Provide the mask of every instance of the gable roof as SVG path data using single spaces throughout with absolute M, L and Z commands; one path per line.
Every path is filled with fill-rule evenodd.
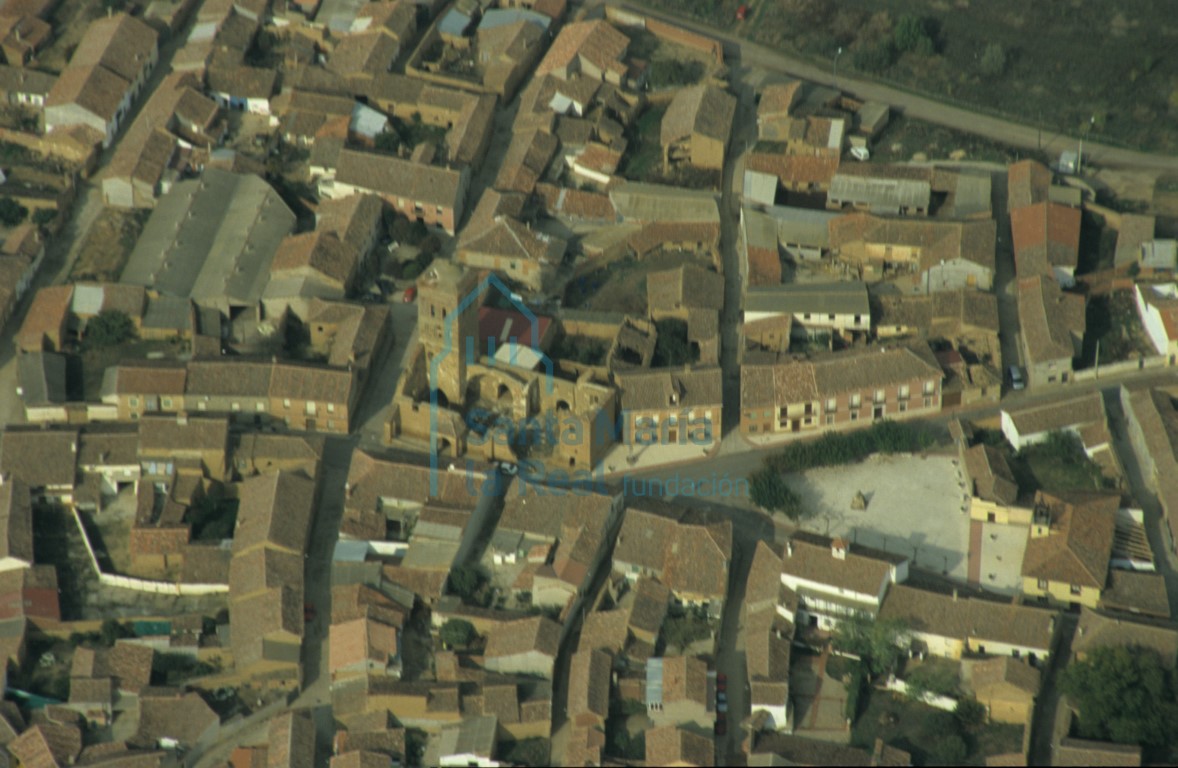
M 950 596 L 894 583 L 888 590 L 879 615 L 880 619 L 891 618 L 904 620 L 912 631 L 960 641 L 975 640 L 979 646 L 989 642 L 1005 644 L 1045 654 L 1050 652 L 1055 626 L 1056 612 L 1049 609 L 1011 603 L 992 602 L 978 598 Z
M 544 616 L 536 616 L 503 623 L 489 630 L 484 655 L 488 658 L 500 658 L 523 654 L 535 651 L 547 656 L 556 657 L 560 634 L 560 624 Z
M 1073 339 L 1082 337 L 1086 327 L 1085 300 L 1083 296 L 1063 292 L 1055 280 L 1044 275 L 1018 279 L 1018 313 L 1028 361 L 1032 365 L 1047 361 L 1073 358 L 1076 352 Z
M 235 553 L 244 552 L 255 545 L 269 545 L 301 554 L 306 548 L 315 502 L 315 481 L 299 473 L 277 472 L 247 479 L 240 484 L 240 503 L 236 529 L 233 537 Z
M 1052 180 L 1052 173 L 1044 164 L 1033 160 L 1024 160 L 1008 166 L 1008 208 L 1012 211 L 1046 201 Z
M 158 34 L 152 27 L 141 20 L 124 13 L 119 13 L 93 20 L 86 28 L 71 56 L 68 68 L 101 66 L 129 82 L 134 81 L 145 67 L 156 46 Z
M 1017 274 L 1020 278 L 1051 273 L 1053 267 L 1075 269 L 1078 263 L 1081 222 L 1081 213 L 1079 209 L 1048 202 L 1044 202 L 1013 210 L 1010 215 Z
M 1007 505 L 1014 504 L 1018 497 L 1018 485 L 1004 455 L 993 446 L 982 444 L 978 444 L 967 449 L 964 454 L 964 465 L 967 473 L 973 484 L 973 491 L 981 499 Z
M 652 312 L 685 309 L 702 309 L 718 311 L 723 308 L 724 298 L 724 281 L 722 275 L 694 264 L 686 264 L 679 267 L 648 274 L 646 282 L 648 311 Z
M 1078 428 L 1092 424 L 1107 424 L 1107 419 L 1102 396 L 1098 391 L 1044 404 L 1004 408 L 1003 411 L 1013 424 L 1021 436 L 1026 436 Z
M 718 366 L 709 367 L 687 368 L 680 370 L 651 370 L 620 374 L 614 380 L 620 394 L 620 405 L 623 411 L 637 411 L 718 407 L 722 402 L 723 374 Z
M 610 678 L 612 670 L 612 658 L 607 654 L 597 649 L 572 653 L 568 682 L 569 688 L 569 700 L 568 715 L 575 723 L 580 715 L 589 714 L 603 721 L 609 716 L 610 692 Z
M 692 731 L 676 726 L 663 726 L 646 731 L 646 765 L 674 765 L 711 766 L 715 764 L 715 750 L 713 740 Z
M 607 22 L 599 19 L 572 23 L 564 26 L 553 42 L 544 58 L 536 68 L 534 76 L 539 77 L 554 71 L 569 68 L 577 58 L 583 58 L 601 71 L 625 73 L 625 67 L 621 60 L 630 43 L 630 39 Z
M 885 582 L 890 580 L 892 570 L 906 562 L 909 558 L 842 541 L 847 550 L 843 559 L 835 559 L 832 548 L 836 541 L 828 537 L 797 531 L 792 534 L 786 545 L 782 558 L 782 574 L 867 595 L 877 595 Z
M 466 169 L 454 170 L 417 163 L 402 158 L 345 148 L 340 150 L 336 170 L 336 181 L 380 194 L 400 197 L 427 205 L 439 206 L 456 210 L 460 208 L 468 173 Z
M 697 134 L 727 144 L 732 128 L 737 102 L 734 96 L 713 85 L 700 84 L 678 90 L 664 113 L 660 128 L 660 141 L 664 146 Z
M 732 527 L 729 521 L 714 523 L 691 522 L 691 516 L 681 508 L 645 501 L 642 508 L 627 508 L 614 550 L 614 562 L 633 565 L 655 571 L 666 586 L 676 593 L 708 595 L 720 600 L 726 593 L 729 562 L 732 550 Z
M 7 477 L 25 482 L 32 490 L 50 486 L 73 487 L 75 480 L 78 433 L 76 429 L 35 430 L 27 429 L 14 429 L 10 427 L 0 434 L 0 472 Z
M 1041 676 L 1039 670 L 1022 660 L 1007 656 L 1002 656 L 975 662 L 970 671 L 970 686 L 977 695 L 984 696 L 987 691 L 992 691 L 1000 687 L 1010 687 L 1025 693 L 1029 698 L 1039 695 Z
M 1178 661 L 1178 624 L 1132 620 L 1084 607 L 1082 611 L 1072 645 L 1073 652 L 1079 655 L 1090 653 L 1096 648 L 1110 646 L 1139 647 L 1155 651 L 1167 668 L 1174 669 Z

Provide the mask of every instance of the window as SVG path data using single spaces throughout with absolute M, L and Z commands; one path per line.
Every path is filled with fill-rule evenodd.
M 238 412 L 241 410 L 240 403 L 234 401 L 231 405 L 231 410 L 234 412 Z
M 932 405 L 933 398 L 929 396 L 925 396 L 923 399 L 923 403 L 924 407 L 931 407 Z
M 1072 584 L 1074 585 L 1070 585 L 1070 595 L 1077 596 L 1081 594 L 1082 590 L 1081 586 Z
M 1041 590 L 1046 590 L 1048 587 L 1048 583 L 1047 579 L 1038 579 L 1037 583 L 1037 587 Z
M 936 382 L 931 380 L 924 383 L 924 394 L 934 394 L 936 387 Z
M 857 326 L 858 325 L 862 322 L 861 321 L 862 316 L 858 314 L 854 316 L 854 322 Z
M 904 384 L 899 386 L 898 395 L 901 400 L 909 398 L 910 390 L 909 385 Z
M 837 398 L 829 398 L 826 403 L 826 410 L 829 412 L 833 412 L 837 410 Z
M 773 414 L 773 410 L 765 410 L 763 414 L 763 418 L 772 418 Z
M 139 403 L 139 399 L 136 397 L 130 397 L 129 402 L 130 406 L 134 407 L 138 407 Z
M 859 415 L 858 411 L 851 411 L 850 414 L 850 420 L 853 421 L 857 421 L 859 416 Z
M 291 403 L 290 399 L 285 399 L 284 398 L 283 403 L 284 408 L 290 408 L 291 404 Z
M 878 404 L 885 401 L 885 391 L 881 389 L 877 389 L 874 394 L 874 402 Z
M 907 412 L 907 401 L 900 401 L 898 407 L 899 412 Z
M 207 410 L 207 403 L 203 401 L 199 401 L 197 405 L 198 409 L 198 410 L 203 411 Z
M 861 405 L 861 397 L 859 393 L 851 394 L 850 402 L 851 408 L 859 408 Z
M 831 322 L 835 322 L 835 315 L 833 314 L 829 314 L 827 319 Z
M 334 413 L 335 411 L 335 404 L 333 403 L 328 403 L 327 408 L 328 413 Z
M 811 314 L 809 313 L 805 313 L 804 316 L 804 320 L 805 320 L 809 321 L 811 318 Z
M 825 420 L 826 425 L 834 425 L 835 417 L 833 413 L 832 413 L 826 415 Z
M 173 403 L 172 398 L 163 398 L 162 402 L 164 408 L 172 408 Z
M 255 412 L 261 413 L 265 411 L 265 403 L 259 400 L 255 405 Z
M 749 425 L 748 431 L 751 433 L 757 433 L 758 429 L 757 425 Z

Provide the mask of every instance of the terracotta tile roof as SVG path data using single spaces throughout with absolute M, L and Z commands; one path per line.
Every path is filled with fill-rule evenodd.
M 620 394 L 620 405 L 623 411 L 671 410 L 675 411 L 714 408 L 714 418 L 722 404 L 723 374 L 719 367 L 701 368 L 678 371 L 661 371 L 657 370 L 617 375 L 615 382 Z
M 268 394 L 272 398 L 314 401 L 322 403 L 351 404 L 356 382 L 352 371 L 316 366 L 281 362 L 273 366 L 273 373 Z
M 537 231 L 517 220 L 506 216 L 498 216 L 494 222 L 484 229 L 474 230 L 469 226 L 464 229 L 464 237 L 459 241 L 457 257 L 460 261 L 471 254 L 509 259 L 521 259 L 556 268 L 563 257 L 566 249 L 566 240 Z
M 782 183 L 788 186 L 828 185 L 840 168 L 840 159 L 838 155 L 826 154 L 814 154 L 810 155 L 794 154 L 789 155 L 752 152 L 746 158 L 746 169 L 777 176 Z
M 746 654 L 748 674 L 754 681 L 782 683 L 788 692 L 789 673 L 793 632 L 792 624 L 781 619 L 776 610 L 759 612 L 746 623 Z M 754 699 L 754 710 L 758 707 Z
M 697 135 L 720 141 L 726 146 L 731 132 L 737 104 L 736 97 L 713 85 L 701 84 L 678 90 L 664 114 L 660 128 L 660 142 L 664 147 L 682 139 Z
M 334 200 L 322 200 L 316 211 L 316 230 L 333 233 L 341 240 L 358 251 L 369 242 L 370 235 L 380 226 L 383 204 L 378 196 L 361 194 Z
M 315 763 L 315 751 L 316 731 L 308 710 L 300 710 L 277 715 L 269 724 L 268 762 L 269 768 L 312 768 Z
M 1003 454 L 992 446 L 981 444 L 968 448 L 964 455 L 966 472 L 973 484 L 974 493 L 981 499 L 1007 505 L 1015 504 L 1018 497 L 1018 485 Z
M 346 288 L 355 274 L 360 255 L 355 249 L 344 244 L 334 233 L 317 229 L 306 233 L 286 236 L 279 245 L 272 263 L 272 275 L 280 275 L 286 272 L 308 272 L 317 273 Z
M 407 505 L 431 503 L 458 509 L 474 509 L 478 500 L 479 483 L 475 483 L 473 496 L 466 483 L 469 476 L 465 473 L 436 473 L 436 495 L 431 484 L 430 469 L 375 457 L 357 448 L 353 453 L 347 483 L 345 509 L 378 510 L 382 499 L 395 500 Z
M 56 336 L 63 327 L 68 317 L 72 300 L 73 286 L 69 285 L 43 287 L 37 291 L 27 312 L 24 320 L 16 336 L 17 342 L 21 349 L 28 351 L 41 349 L 45 338 L 51 336 Z
M 55 768 L 72 764 L 82 750 L 82 733 L 78 726 L 46 722 L 32 726 L 6 747 L 24 768 Z
M 375 588 L 362 584 L 334 585 L 332 591 L 332 608 L 331 621 L 333 625 L 364 618 L 371 619 L 399 628 L 406 618 L 407 610 Z
M 782 113 L 789 114 L 801 95 L 802 83 L 799 79 L 786 82 L 767 85 L 761 90 L 760 99 L 758 103 L 758 117 L 778 114 Z
M 1053 267 L 1077 268 L 1081 223 L 1081 213 L 1079 209 L 1052 203 L 1044 202 L 1027 207 L 1013 210 L 1010 215 L 1017 274 L 1020 278 L 1051 273 Z
M 648 577 L 640 577 L 633 588 L 633 598 L 628 607 L 628 628 L 654 636 L 658 634 L 668 611 L 668 607 L 672 596 L 671 590 L 656 580 Z
M 715 766 L 715 751 L 712 739 L 676 726 L 663 726 L 646 731 L 646 765 Z
M 1164 576 L 1154 573 L 1110 569 L 1108 587 L 1102 592 L 1100 603 L 1102 608 L 1167 619 L 1171 617 L 1168 594 Z
M 301 554 L 306 548 L 315 502 L 315 481 L 300 474 L 288 472 L 279 472 L 247 479 L 240 484 L 240 503 L 234 539 L 234 553 L 243 552 L 254 546 L 270 545 Z
M 1090 653 L 1096 648 L 1110 646 L 1138 647 L 1153 650 L 1159 655 L 1163 664 L 1172 670 L 1178 662 L 1178 625 L 1166 622 L 1123 619 L 1113 615 L 1083 607 L 1072 646 L 1073 653 L 1082 656 Z
M 277 70 L 242 65 L 233 67 L 218 67 L 209 69 L 206 76 L 209 91 L 213 93 L 224 93 L 231 97 L 269 100 L 275 93 L 278 76 Z
M 28 485 L 17 479 L 6 479 L 0 486 L 0 558 L 13 558 L 32 564 L 33 558 L 32 504 Z
M 518 532 L 540 537 L 549 541 L 555 541 L 564 529 L 584 527 L 599 530 L 605 529 L 615 502 L 613 497 L 595 493 L 560 495 L 537 492 L 535 485 L 519 481 L 506 495 L 498 526 L 501 530 Z
M 362 76 L 371 77 L 388 72 L 400 50 L 400 44 L 395 36 L 382 29 L 361 32 L 344 36 L 331 53 L 326 64 L 326 68 L 342 76 Z
M 1053 174 L 1045 165 L 1033 160 L 1016 162 L 1008 167 L 1008 208 L 1012 211 L 1046 201 Z
M 528 133 L 518 133 L 514 135 L 504 157 L 494 184 L 495 188 L 502 191 L 513 191 L 527 194 L 532 192 L 556 153 L 559 143 L 557 139 L 550 134 L 538 130 Z
M 560 633 L 560 625 L 544 616 L 539 616 L 517 620 L 499 625 L 489 632 L 485 654 L 486 658 L 503 658 L 535 651 L 548 656 L 555 657 Z
M 540 76 L 559 70 L 575 68 L 574 61 L 581 57 L 601 71 L 625 72 L 621 59 L 630 44 L 630 39 L 604 20 L 573 22 L 563 27 L 535 71 L 535 76 Z
M 715 599 L 722 599 L 727 589 L 728 566 L 731 555 L 731 524 L 727 521 L 708 525 L 687 523 L 682 518 L 684 511 L 679 509 L 667 510 L 663 513 L 631 508 L 626 511 L 614 553 L 615 562 L 649 569 L 660 575 L 666 586 L 676 593 L 710 596 Z M 656 506 L 647 502 L 646 507 L 650 509 Z
M 367 618 L 360 618 L 341 623 L 333 623 L 330 629 L 329 647 L 330 651 L 329 668 L 333 674 L 345 668 L 359 664 L 374 663 L 382 669 L 399 654 L 397 631 L 395 627 Z
M 299 553 L 286 552 L 268 547 L 254 547 L 243 553 L 231 557 L 228 574 L 228 581 L 233 599 L 242 599 L 287 585 L 300 585 L 303 579 L 304 559 Z
M 285 586 L 238 601 L 232 601 L 229 608 L 233 657 L 238 670 L 246 669 L 265 658 L 265 643 L 268 638 L 282 636 L 288 638 L 301 639 L 303 632 L 303 594 L 301 584 L 296 587 Z
M 672 311 L 687 308 L 698 308 L 718 311 L 723 308 L 724 298 L 724 283 L 722 275 L 695 265 L 689 264 L 677 268 L 651 273 L 647 277 L 647 304 L 649 312 Z
M 1032 697 L 1038 696 L 1040 688 L 1041 676 L 1039 670 L 1022 660 L 1006 656 L 974 662 L 970 674 L 970 686 L 977 695 L 984 696 L 986 692 L 1002 686 L 1012 687 Z
M 828 225 L 831 248 L 845 258 L 873 259 L 878 257 L 861 251 L 866 244 L 901 246 L 918 250 L 918 263 L 921 270 L 927 270 L 943 261 L 967 260 L 992 271 L 995 265 L 996 222 L 992 220 L 960 221 L 946 221 L 935 219 L 903 219 L 879 217 L 864 213 L 853 213 L 831 219 Z
M 766 610 L 775 612 L 783 586 L 781 580 L 783 565 L 781 552 L 763 541 L 759 541 L 756 546 L 746 582 L 744 603 L 746 616 Z
M 140 419 L 139 432 L 139 449 L 141 457 L 178 456 L 193 455 L 202 452 L 223 452 L 227 450 L 229 429 L 228 419 L 208 418 L 190 418 L 186 420 L 164 415 L 155 416 L 147 415 Z
M 570 695 L 568 710 L 568 717 L 575 723 L 580 722 L 583 716 L 588 716 L 590 722 L 596 721 L 602 725 L 609 714 L 612 661 L 610 655 L 599 650 L 572 653 L 568 682 Z
M 604 650 L 614 654 L 619 653 L 626 643 L 631 612 L 624 610 L 617 609 L 608 611 L 595 611 L 587 614 L 584 620 L 578 642 L 578 650 L 582 652 L 597 650 Z
M 78 430 L 21 430 L 9 428 L 0 435 L 0 472 L 7 477 L 24 482 L 32 489 L 40 489 L 49 486 L 59 486 L 72 487 L 75 482 L 75 454 L 78 442 Z
M 390 156 L 358 151 L 345 148 L 340 151 L 336 171 L 336 181 L 375 193 L 400 197 L 429 206 L 437 206 L 457 210 L 461 207 L 461 199 L 466 183 L 466 172 L 425 165 Z
M 662 700 L 664 704 L 672 704 L 678 702 L 688 702 L 707 707 L 707 677 L 708 669 L 705 661 L 697 657 L 680 655 L 662 657 Z
M 1105 424 L 1107 420 L 1103 399 L 1098 391 L 1044 404 L 1004 408 L 1003 411 L 1016 428 L 1022 437 L 1071 429 L 1094 423 Z
M 1033 365 L 1052 360 L 1071 359 L 1076 355 L 1078 340 L 1082 338 L 1086 327 L 1085 300 L 1083 296 L 1063 292 L 1055 280 L 1044 275 L 1018 279 L 1018 311 L 1028 362 Z
M 967 597 L 959 598 L 896 584 L 890 587 L 879 614 L 880 618 L 895 618 L 905 620 L 913 631 L 960 641 L 971 639 L 974 647 L 992 642 L 1030 649 L 1041 654 L 1048 654 L 1051 648 L 1056 612 L 1048 609 L 1010 603 L 1002 603 Z
M 800 579 L 868 595 L 875 595 L 879 593 L 884 583 L 890 580 L 892 570 L 909 558 L 845 542 L 847 551 L 844 559 L 837 559 L 831 552 L 835 539 L 799 531 L 791 535 L 782 558 L 782 573 Z

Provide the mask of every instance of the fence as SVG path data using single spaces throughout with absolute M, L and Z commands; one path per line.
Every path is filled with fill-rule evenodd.
M 953 698 L 939 695 L 926 691 L 915 697 L 924 703 L 935 708 L 951 712 L 955 710 L 958 702 Z M 890 675 L 884 686 L 886 690 L 908 695 L 908 685 L 905 681 Z
M 142 592 L 180 596 L 202 596 L 216 594 L 227 594 L 229 590 L 228 584 L 185 584 L 148 580 L 106 573 L 102 571 L 78 510 L 70 509 L 81 536 L 91 565 L 101 584 L 108 586 Z
M 1168 357 L 1156 355 L 1145 357 L 1140 357 L 1136 359 L 1101 365 L 1096 368 L 1074 371 L 1072 379 L 1075 383 L 1098 380 L 1103 377 L 1122 375 L 1138 371 L 1153 370 L 1164 368 L 1168 365 Z

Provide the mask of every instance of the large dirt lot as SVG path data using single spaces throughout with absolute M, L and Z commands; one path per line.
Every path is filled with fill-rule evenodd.
M 916 566 L 965 581 L 968 573 L 969 523 L 964 482 L 955 461 L 945 456 L 876 455 L 859 464 L 820 469 L 786 476 L 787 482 L 800 497 L 805 508 L 815 512 L 801 524 L 803 528 L 824 535 L 845 537 L 856 543 L 912 557 Z M 858 490 L 868 498 L 866 511 L 851 510 L 851 501 Z

